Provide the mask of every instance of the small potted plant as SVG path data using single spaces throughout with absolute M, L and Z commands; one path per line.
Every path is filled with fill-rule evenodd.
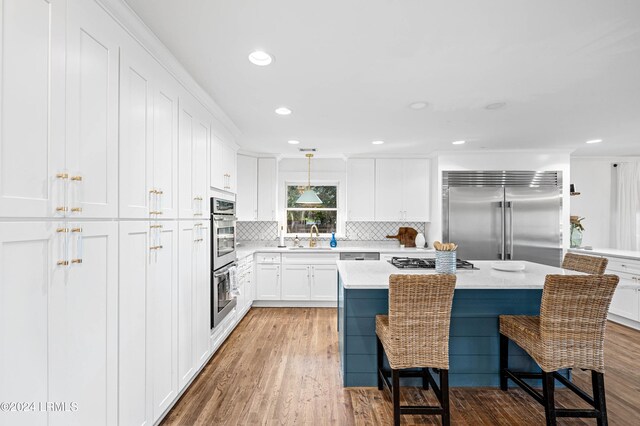
M 585 218 L 581 218 L 578 216 L 570 216 L 570 222 L 571 226 L 570 229 L 570 248 L 578 248 L 581 246 L 582 242 L 584 228 L 582 222 Z

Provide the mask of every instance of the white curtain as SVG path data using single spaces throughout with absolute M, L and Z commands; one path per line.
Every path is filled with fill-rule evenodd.
M 638 235 L 640 231 L 640 163 L 634 162 L 632 163 L 619 163 L 616 169 L 615 189 L 615 201 L 613 220 L 613 239 L 614 247 L 619 249 L 634 250 L 640 250 L 640 239 Z

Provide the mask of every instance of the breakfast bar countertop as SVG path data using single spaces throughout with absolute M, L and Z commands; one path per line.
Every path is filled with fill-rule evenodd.
M 472 270 L 458 269 L 456 273 L 457 278 L 456 289 L 543 289 L 545 276 L 549 274 L 578 275 L 582 273 L 555 267 L 525 261 L 521 262 L 525 265 L 525 270 L 520 272 L 507 272 L 496 270 L 491 267 L 493 261 L 470 261 L 478 269 Z M 434 274 L 435 270 L 415 269 L 398 269 L 385 260 L 378 261 L 337 261 L 338 271 L 344 284 L 344 289 L 387 289 L 390 275 L 395 274 Z

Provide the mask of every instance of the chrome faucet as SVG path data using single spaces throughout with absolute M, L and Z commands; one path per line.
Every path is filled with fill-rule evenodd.
M 316 225 L 314 223 L 311 227 L 310 232 L 309 247 L 312 248 L 316 247 L 317 245 L 317 240 L 319 236 L 319 231 Z M 316 237 L 313 236 L 313 231 L 315 227 L 316 235 Z

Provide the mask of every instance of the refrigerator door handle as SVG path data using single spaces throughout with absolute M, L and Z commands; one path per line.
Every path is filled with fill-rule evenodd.
M 498 202 L 498 206 L 500 209 L 500 240 L 499 247 L 500 245 L 500 250 L 498 254 L 498 259 L 503 260 L 505 251 L 505 203 L 502 201 Z
M 514 243 L 513 234 L 513 201 L 509 201 L 505 203 L 506 209 L 508 212 L 508 224 L 507 239 L 505 239 L 505 245 L 506 251 L 505 256 L 505 260 L 511 260 L 513 257 L 513 247 Z M 505 222 L 506 220 L 506 212 L 505 214 Z

